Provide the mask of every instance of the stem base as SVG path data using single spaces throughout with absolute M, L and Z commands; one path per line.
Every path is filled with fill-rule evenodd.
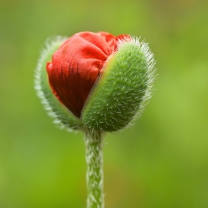
M 87 131 L 89 132 L 85 132 L 85 139 L 86 153 L 87 173 L 86 172 L 87 188 L 88 193 L 87 200 L 87 208 L 104 208 L 103 184 L 103 163 L 102 142 L 102 133 Z

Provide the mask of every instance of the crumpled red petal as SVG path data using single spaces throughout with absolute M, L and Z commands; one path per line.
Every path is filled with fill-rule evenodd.
M 82 32 L 74 35 L 65 41 L 57 51 L 53 55 L 51 62 L 47 63 L 46 67 L 48 75 L 50 85 L 52 89 L 54 94 L 60 102 L 64 104 L 75 116 L 80 117 L 85 102 L 95 82 L 98 77 L 103 66 L 105 62 L 110 55 L 115 52 L 117 48 L 117 44 L 118 40 L 130 36 L 126 35 L 117 36 L 117 37 L 105 32 L 94 33 L 90 32 Z

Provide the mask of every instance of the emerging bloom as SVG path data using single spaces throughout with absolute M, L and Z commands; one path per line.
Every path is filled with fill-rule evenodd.
M 87 171 L 87 184 L 88 190 L 87 207 L 104 207 L 103 196 L 102 150 L 102 144 L 103 132 L 113 132 L 124 128 L 130 124 L 138 115 L 140 115 L 146 101 L 150 96 L 152 82 L 154 78 L 154 62 L 153 55 L 149 49 L 148 45 L 128 35 L 124 35 L 114 36 L 105 32 L 91 33 L 93 32 L 82 32 L 76 34 L 69 38 L 56 37 L 52 42 L 46 44 L 46 48 L 42 53 L 36 71 L 35 87 L 41 100 L 49 114 L 54 118 L 54 122 L 59 124 L 69 130 L 80 130 L 84 132 L 85 136 Z
M 80 117 L 85 102 L 93 86 L 101 72 L 102 67 L 108 59 L 110 55 L 114 53 L 117 49 L 118 41 L 125 38 L 131 38 L 126 35 L 121 35 L 116 37 L 108 33 L 102 32 L 97 33 L 87 32 L 82 32 L 74 35 L 70 38 L 65 41 L 57 51 L 53 54 L 51 62 L 48 62 L 46 67 L 47 69 L 50 85 L 55 95 L 75 116 Z
M 154 78 L 154 63 L 153 56 L 149 49 L 148 45 L 139 41 L 139 39 L 126 35 L 114 36 L 105 32 L 92 33 L 94 32 L 80 32 L 67 39 L 65 38 L 58 38 L 49 45 L 43 53 L 39 62 L 36 75 L 36 87 L 38 94 L 46 108 L 55 119 L 56 123 L 59 122 L 65 127 L 75 129 L 84 129 L 100 131 L 115 131 L 123 128 L 129 124 L 142 110 L 146 101 L 150 96 L 151 84 Z

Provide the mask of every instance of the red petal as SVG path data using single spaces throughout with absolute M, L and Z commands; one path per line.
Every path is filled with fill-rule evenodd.
M 48 74 L 50 85 L 55 95 L 72 113 L 78 117 L 80 117 L 82 109 L 87 98 L 96 80 L 99 75 L 103 65 L 109 56 L 116 50 L 118 38 L 108 33 L 103 32 L 97 33 L 86 32 L 82 32 L 74 35 L 70 38 L 65 41 L 61 46 L 54 54 L 52 58 L 52 62 L 47 63 L 46 67 Z

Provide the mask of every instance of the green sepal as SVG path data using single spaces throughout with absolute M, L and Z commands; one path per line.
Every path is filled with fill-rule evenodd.
M 35 82 L 35 88 L 38 92 L 38 96 L 43 104 L 49 115 L 50 116 L 54 118 L 54 123 L 59 124 L 59 126 L 63 128 L 67 128 L 67 130 L 76 130 L 80 128 L 81 128 L 81 121 L 75 116 L 56 98 L 51 89 L 49 84 L 48 77 L 46 69 L 46 63 L 50 61 L 51 61 L 53 53 L 55 52 L 66 39 L 65 37 L 57 37 L 52 40 L 51 40 L 46 43 L 46 47 L 42 52 L 41 57 L 39 60 L 38 65 L 36 69 Z
M 136 116 L 140 114 L 146 101 L 149 97 L 151 85 L 153 78 L 153 69 L 154 63 L 153 56 L 147 45 L 148 44 L 140 43 L 138 39 L 132 39 L 132 42 L 120 42 L 118 50 L 107 62 L 102 74 L 101 75 L 94 86 L 95 86 L 87 100 L 83 110 L 81 118 L 84 125 L 87 129 L 98 131 L 105 131 L 110 132 L 122 129 L 128 125 Z

